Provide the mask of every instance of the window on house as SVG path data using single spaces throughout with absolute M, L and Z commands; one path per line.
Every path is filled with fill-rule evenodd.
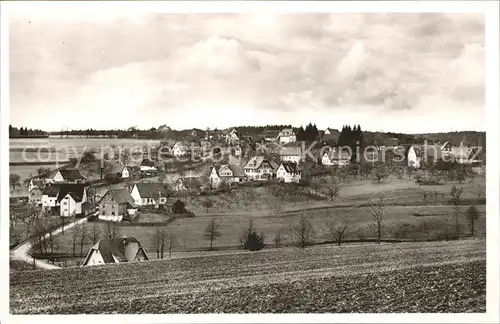
M 143 203 L 147 203 L 147 199 L 145 198 L 143 198 L 142 201 Z

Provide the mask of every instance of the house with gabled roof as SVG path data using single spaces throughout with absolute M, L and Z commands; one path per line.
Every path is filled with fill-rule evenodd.
M 135 179 L 140 178 L 140 176 L 141 168 L 138 166 L 124 166 L 121 172 L 121 177 L 124 179 L 129 179 L 127 178 Z
M 239 183 L 244 181 L 248 178 L 244 171 L 239 165 L 229 164 L 224 164 L 219 168 L 218 173 L 219 176 L 221 180 L 226 182 L 227 183 L 235 183 L 235 182 Z
M 328 142 L 332 142 L 337 143 L 340 137 L 340 131 L 336 129 L 330 128 L 326 128 L 323 133 L 321 137 L 322 141 Z
M 41 205 L 42 194 L 43 190 L 45 187 L 45 182 L 43 178 L 37 176 L 30 179 L 28 187 L 28 200 L 30 204 L 37 205 Z
M 150 159 L 143 159 L 139 167 L 141 172 L 142 171 L 144 172 L 151 171 L 156 171 L 157 169 L 156 163 Z
M 333 148 L 323 153 L 323 155 L 321 159 L 322 164 L 326 166 L 345 166 L 349 164 L 351 159 L 351 156 L 347 150 L 343 150 L 342 148 Z
M 293 183 L 291 182 L 298 183 L 301 179 L 301 172 L 299 168 L 297 163 L 289 161 L 283 161 L 278 168 L 276 173 L 276 177 L 277 179 L 286 183 Z
M 78 169 L 55 169 L 45 180 L 46 183 L 81 183 L 85 182 L 86 179 L 81 175 Z
M 282 161 L 286 161 L 293 162 L 299 165 L 302 159 L 302 148 L 298 146 L 282 146 L 279 153 L 281 162 Z
M 82 214 L 84 211 L 82 206 L 87 200 L 87 195 L 84 183 L 83 184 L 55 183 L 47 185 L 42 192 L 42 207 L 49 209 L 59 207 L 60 216 L 65 217 L 69 217 Z
M 189 145 L 185 144 L 187 143 L 180 142 L 176 142 L 172 147 L 172 149 L 171 150 L 174 157 L 179 157 L 186 156 L 189 152 Z
M 133 237 L 129 237 L 127 238 L 119 238 L 99 240 L 96 244 L 91 247 L 81 266 L 89 266 L 109 264 L 129 262 L 133 262 L 149 260 L 149 258 L 145 250 L 139 241 Z
M 135 214 L 137 209 L 134 199 L 126 188 L 119 188 L 115 189 L 110 189 L 103 195 L 98 204 L 99 206 L 99 213 L 98 218 L 104 220 L 117 222 L 122 221 L 124 216 L 130 216 Z
M 244 168 L 244 172 L 250 180 L 268 180 L 274 178 L 277 166 L 273 165 L 268 159 L 263 156 L 255 156 L 251 158 L 246 164 Z
M 172 189 L 175 192 L 194 192 L 201 191 L 203 186 L 203 183 L 201 177 L 181 177 L 173 184 Z
M 136 183 L 133 187 L 130 193 L 135 203 L 135 205 L 140 206 L 155 205 L 164 204 L 167 198 L 168 194 L 163 184 L 159 183 Z
M 278 134 L 277 138 L 280 143 L 292 143 L 296 142 L 296 135 L 293 129 L 294 128 L 285 128 Z

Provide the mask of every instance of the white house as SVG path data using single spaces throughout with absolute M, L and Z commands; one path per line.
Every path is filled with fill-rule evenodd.
M 180 142 L 176 142 L 172 147 L 172 153 L 175 157 L 179 157 L 187 155 L 189 151 L 189 148 L 185 144 Z
M 280 160 L 283 161 L 293 162 L 297 164 L 300 164 L 302 157 L 302 151 L 301 147 L 294 147 L 282 146 L 280 152 Z
M 157 170 L 156 163 L 153 161 L 149 159 L 143 159 L 139 167 L 140 167 L 140 171 L 155 171 Z
M 351 157 L 349 153 L 347 151 L 343 150 L 332 149 L 332 150 L 325 152 L 322 157 L 321 161 L 323 165 L 328 166 L 345 166 L 349 164 L 350 162 Z
M 136 166 L 124 166 L 121 173 L 122 178 L 124 179 L 132 177 L 132 178 L 140 173 L 141 169 L 140 167 Z
M 146 252 L 139 241 L 133 237 L 129 237 L 127 238 L 119 238 L 100 240 L 94 245 L 92 246 L 83 262 L 80 266 L 91 266 L 108 264 L 149 260 Z
M 28 187 L 28 192 L 35 188 L 38 188 L 43 189 L 45 186 L 45 182 L 43 178 L 38 177 L 34 177 L 30 179 Z
M 87 202 L 87 195 L 85 187 L 83 184 L 70 184 L 63 183 L 59 184 L 50 184 L 46 186 L 42 192 L 42 207 L 49 209 L 59 207 L 60 216 L 69 217 L 82 214 L 84 212 L 82 206 L 83 203 Z
M 292 143 L 296 142 L 296 135 L 293 130 L 292 128 L 284 128 L 278 135 L 278 139 L 280 143 Z
M 275 172 L 278 167 L 274 167 L 272 163 L 263 156 L 253 156 L 247 163 L 244 168 L 244 172 L 249 179 L 258 180 L 267 180 L 271 179 L 275 176 Z
M 220 176 L 216 167 L 211 167 L 210 176 L 209 174 L 209 179 L 211 186 L 211 188 L 215 188 L 219 186 L 222 181 Z
M 236 165 L 228 164 L 224 164 L 226 165 L 222 165 L 218 171 L 218 174 L 221 180 L 225 181 L 228 183 L 232 183 L 236 182 L 238 183 L 242 182 L 247 179 L 246 178 L 246 174 L 240 166 Z
M 46 183 L 82 183 L 86 180 L 85 179 L 80 173 L 78 169 L 55 169 L 45 180 Z
M 71 217 L 76 215 L 80 215 L 82 212 L 82 197 L 80 197 L 76 195 L 72 192 L 68 192 L 60 201 L 60 216 L 65 217 Z
M 298 167 L 298 164 L 294 162 L 287 161 L 283 161 L 278 168 L 276 174 L 276 178 L 285 182 L 285 183 L 289 183 L 293 182 L 297 183 L 300 181 L 301 177 L 301 172 Z
M 165 204 L 167 197 L 167 193 L 164 187 L 161 183 L 136 183 L 132 189 L 130 193 L 134 201 L 136 206 L 154 205 Z

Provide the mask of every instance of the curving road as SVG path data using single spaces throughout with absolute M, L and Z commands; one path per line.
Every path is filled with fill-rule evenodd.
M 32 242 L 29 240 L 17 246 L 10 251 L 10 255 L 11 259 L 23 261 L 29 263 L 33 265 L 34 259 L 29 253 L 32 248 Z M 38 268 L 47 269 L 60 269 L 60 267 L 50 264 L 43 260 L 36 259 L 35 264 Z M 88 217 L 97 214 L 95 213 L 88 215 L 84 218 L 78 220 L 74 222 L 64 225 L 64 229 L 69 229 L 77 225 L 85 223 L 88 221 Z M 60 227 L 51 232 L 53 236 L 58 234 L 62 232 L 62 227 Z M 43 241 L 49 237 L 49 232 L 42 237 Z

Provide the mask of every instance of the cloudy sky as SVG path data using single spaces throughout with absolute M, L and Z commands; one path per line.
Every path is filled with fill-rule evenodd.
M 10 116 L 12 125 L 58 130 L 62 127 L 104 129 L 125 128 L 136 125 L 142 128 L 157 127 L 164 123 L 176 129 L 275 124 L 303 125 L 311 121 L 322 127 L 341 128 L 343 124 L 361 124 L 363 129 L 402 132 L 431 132 L 455 130 L 484 130 L 484 20 L 481 14 L 377 14 L 310 14 L 138 14 L 134 16 L 93 15 L 89 17 L 66 15 L 42 16 L 27 13 L 12 16 L 10 22 Z

